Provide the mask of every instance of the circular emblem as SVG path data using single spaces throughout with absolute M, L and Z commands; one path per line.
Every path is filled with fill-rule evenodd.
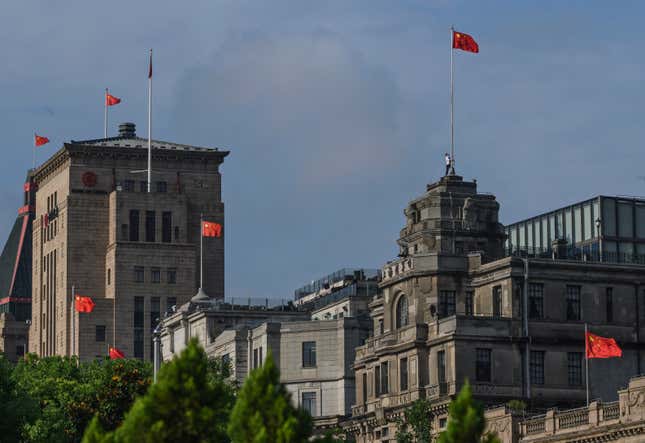
M 84 186 L 89 187 L 93 187 L 96 185 L 97 181 L 97 177 L 95 173 L 91 172 L 85 172 L 82 176 L 82 182 Z

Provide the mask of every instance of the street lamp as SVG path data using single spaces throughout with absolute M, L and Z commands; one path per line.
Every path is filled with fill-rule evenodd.
M 596 235 L 598 239 L 599 249 L 599 261 L 603 263 L 603 243 L 601 233 L 601 220 L 599 217 L 595 220 L 596 230 Z
M 158 323 L 153 332 L 153 347 L 154 351 L 153 362 L 153 383 L 156 383 L 157 379 L 157 375 L 160 367 L 160 362 L 161 344 L 160 340 L 161 328 L 161 324 L 157 318 L 156 320 Z

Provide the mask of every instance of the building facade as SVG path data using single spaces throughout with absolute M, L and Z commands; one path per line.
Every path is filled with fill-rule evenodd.
M 644 346 L 642 322 L 645 318 L 645 265 L 594 260 L 590 257 L 551 254 L 543 256 L 525 253 L 508 255 L 504 248 L 507 233 L 497 219 L 499 206 L 492 195 L 477 193 L 475 182 L 464 182 L 460 176 L 450 175 L 429 186 L 423 196 L 412 201 L 405 210 L 407 222 L 398 241 L 401 251 L 400 258 L 386 264 L 382 270 L 381 291 L 369 305 L 375 334 L 356 350 L 357 401 L 346 427 L 361 443 L 391 441 L 396 431 L 396 421 L 413 401 L 422 397 L 432 402 L 434 429 L 445 427 L 449 402 L 459 391 L 465 379 L 469 379 L 476 398 L 491 406 L 519 398 L 535 409 L 583 404 L 586 398 L 584 364 L 584 323 L 597 335 L 614 337 L 624 350 L 623 359 L 593 360 L 590 365 L 591 398 L 613 400 L 622 381 L 641 372 Z
M 121 124 L 118 137 L 68 142 L 34 172 L 33 181 L 37 187 L 33 228 L 33 262 L 32 321 L 30 331 L 30 351 L 42 355 L 79 355 L 82 360 L 106 355 L 109 346 L 117 347 L 128 357 L 151 359 L 151 332 L 162 313 L 173 306 L 185 303 L 195 294 L 199 285 L 200 216 L 223 225 L 224 207 L 221 198 L 221 176 L 219 168 L 229 151 L 152 140 L 152 171 L 151 192 L 146 192 L 147 140 L 136 136 L 134 123 Z M 213 298 L 223 298 L 224 280 L 224 235 L 204 240 L 204 290 Z M 74 310 L 72 300 L 74 293 L 91 297 L 95 304 L 93 313 L 79 313 Z

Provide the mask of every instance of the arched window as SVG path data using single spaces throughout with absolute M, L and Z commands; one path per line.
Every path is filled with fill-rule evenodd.
M 408 303 L 406 295 L 402 295 L 398 300 L 396 306 L 396 325 L 397 329 L 408 325 Z

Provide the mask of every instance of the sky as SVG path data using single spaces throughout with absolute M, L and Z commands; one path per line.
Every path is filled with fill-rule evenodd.
M 644 2 L 559 1 L 339 0 L 231 0 L 157 1 L 32 0 L 0 4 L 0 126 L 5 164 L 0 181 L 0 244 L 4 242 L 17 215 L 26 170 L 31 167 L 34 130 L 53 141 L 36 152 L 40 164 L 66 141 L 103 137 L 103 88 L 124 100 L 110 112 L 112 135 L 119 122 L 134 121 L 141 136 L 146 132 L 148 48 L 154 48 L 153 138 L 231 150 L 221 168 L 226 216 L 226 296 L 288 298 L 296 288 L 343 267 L 379 267 L 397 256 L 397 234 L 404 224 L 403 208 L 443 174 L 443 155 L 450 147 L 449 88 L 451 26 L 476 38 L 481 53 L 455 52 L 455 129 L 457 174 L 478 181 L 479 191 L 496 194 L 502 223 L 509 223 L 596 195 L 645 195 L 645 151 L 642 147 L 645 59 L 642 55 Z

